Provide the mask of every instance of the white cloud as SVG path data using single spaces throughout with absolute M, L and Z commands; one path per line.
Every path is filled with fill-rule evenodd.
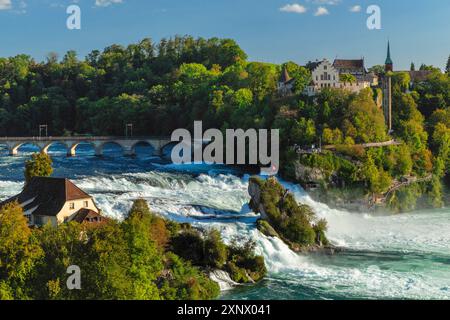
M 284 12 L 295 13 L 301 14 L 306 12 L 307 10 L 305 7 L 299 4 L 288 4 L 280 8 L 280 11 Z
M 95 0 L 95 5 L 101 7 L 106 7 L 112 4 L 121 3 L 124 1 L 120 0 Z
M 311 2 L 318 5 L 336 5 L 340 3 L 342 1 L 340 0 L 307 0 L 307 2 Z
M 12 5 L 11 0 L 0 0 L 0 10 L 8 10 L 12 8 Z
M 324 7 L 318 7 L 314 15 L 315 16 L 319 16 L 328 15 L 329 13 L 328 9 Z
M 362 9 L 360 5 L 355 5 L 354 7 L 353 5 L 350 9 L 350 12 L 356 13 L 361 11 Z

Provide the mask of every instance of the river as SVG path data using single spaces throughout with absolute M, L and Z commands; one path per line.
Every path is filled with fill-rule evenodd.
M 238 234 L 256 240 L 258 253 L 264 255 L 269 273 L 265 280 L 255 286 L 243 286 L 223 293 L 221 299 L 450 299 L 450 208 L 414 212 L 400 215 L 359 214 L 331 209 L 324 204 L 313 201 L 298 185 L 283 182 L 295 195 L 298 201 L 310 205 L 320 217 L 327 218 L 329 225 L 328 236 L 333 244 L 346 248 L 343 252 L 332 256 L 298 256 L 279 240 L 265 237 L 255 229 L 255 223 L 259 216 L 248 209 L 249 196 L 247 190 L 249 175 L 223 166 L 197 165 L 173 165 L 156 157 L 148 156 L 152 152 L 146 147 L 137 147 L 138 156 L 134 158 L 122 157 L 120 149 L 112 145 L 106 146 L 104 158 L 95 158 L 93 149 L 86 145 L 79 146 L 76 157 L 67 159 L 65 147 L 57 145 L 49 149 L 54 162 L 54 176 L 68 178 L 95 198 L 97 204 L 106 215 L 119 219 L 130 209 L 133 199 L 142 198 L 147 200 L 152 210 L 168 218 L 181 222 L 188 222 L 203 228 L 218 228 L 227 242 Z M 18 157 L 8 157 L 6 149 L 0 149 L 0 201 L 20 192 L 23 185 L 23 174 L 24 162 L 36 148 L 27 145 L 20 148 Z

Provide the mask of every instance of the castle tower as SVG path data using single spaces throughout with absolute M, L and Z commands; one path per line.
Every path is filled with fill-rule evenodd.
M 289 74 L 286 66 L 283 66 L 283 70 L 282 70 L 280 78 L 278 82 L 278 91 L 280 96 L 287 96 L 292 94 L 293 92 L 294 83 L 295 79 L 291 78 Z
M 383 100 L 383 111 L 389 134 L 392 132 L 392 83 L 391 74 L 393 71 L 393 63 L 391 57 L 390 48 L 390 44 L 388 41 L 387 56 L 385 63 L 385 74 L 382 78 L 381 84 L 382 82 Z

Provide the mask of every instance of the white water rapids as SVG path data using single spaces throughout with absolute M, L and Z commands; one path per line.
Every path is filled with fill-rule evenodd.
M 120 219 L 130 207 L 135 198 L 145 198 L 152 210 L 170 219 L 182 222 L 189 222 L 201 227 L 219 229 L 226 242 L 236 235 L 250 237 L 256 241 L 258 253 L 264 256 L 269 271 L 268 280 L 255 287 L 233 290 L 227 293 L 226 298 L 305 299 L 386 298 L 450 299 L 450 209 L 444 209 L 398 215 L 355 214 L 331 209 L 324 204 L 315 202 L 300 188 L 292 184 L 284 183 L 295 195 L 298 201 L 310 205 L 320 217 L 326 218 L 329 224 L 328 236 L 334 244 L 345 248 L 349 251 L 333 256 L 301 256 L 294 253 L 280 240 L 263 236 L 254 228 L 258 215 L 250 211 L 247 205 L 249 198 L 247 190 L 249 176 L 240 177 L 208 166 L 177 167 L 173 165 L 152 163 L 152 169 L 143 170 L 130 159 L 111 160 L 100 163 L 93 160 L 64 160 L 57 162 L 57 175 L 71 177 L 72 181 L 95 198 L 97 204 L 105 214 Z M 9 169 L 8 174 L 0 174 L 0 201 L 21 191 L 22 184 L 18 169 L 10 169 L 17 160 L 1 157 L 0 170 Z M 129 170 L 114 167 L 121 161 L 128 162 L 120 166 L 135 169 Z M 82 174 L 74 174 L 78 165 L 84 168 Z

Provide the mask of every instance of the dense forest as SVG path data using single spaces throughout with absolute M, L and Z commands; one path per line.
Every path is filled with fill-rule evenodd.
M 248 61 L 246 53 L 231 39 L 177 37 L 154 43 L 149 38 L 128 46 L 113 45 L 101 51 L 93 51 L 82 61 L 73 50 L 60 59 L 54 54 L 49 54 L 45 62 L 37 62 L 25 55 L 0 59 L 0 136 L 38 135 L 38 124 L 49 124 L 49 135 L 100 134 L 124 135 L 125 123 L 133 123 L 135 135 L 168 135 L 176 128 L 192 128 L 194 120 L 203 120 L 203 128 L 280 128 L 282 158 L 281 169 L 285 176 L 295 179 L 293 164 L 298 158 L 291 148 L 295 145 L 305 146 L 321 142 L 338 146 L 336 152 L 301 157 L 299 161 L 319 168 L 327 173 L 327 180 L 350 186 L 362 186 L 366 192 L 382 193 L 388 190 L 394 180 L 407 176 L 426 177 L 432 174 L 433 182 L 419 191 L 432 195 L 433 206 L 442 206 L 442 177 L 448 176 L 450 140 L 450 79 L 448 66 L 445 73 L 431 66 L 422 65 L 420 69 L 431 71 L 426 80 L 412 83 L 407 72 L 393 72 L 393 135 L 388 137 L 383 114 L 378 103 L 381 93 L 380 88 L 366 89 L 357 94 L 335 89 L 325 89 L 313 99 L 301 94 L 311 79 L 309 68 L 290 62 L 283 64 L 295 80 L 294 96 L 278 97 L 276 86 L 282 69 L 280 65 Z M 394 138 L 402 145 L 363 150 L 358 143 L 386 141 Z M 373 66 L 371 71 L 383 73 L 383 66 Z

